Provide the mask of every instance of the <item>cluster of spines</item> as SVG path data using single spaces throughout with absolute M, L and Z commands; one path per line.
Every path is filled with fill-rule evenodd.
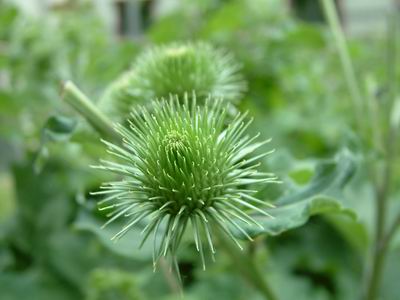
M 123 146 L 103 141 L 108 147 L 108 152 L 119 158 L 121 163 L 106 161 L 96 168 L 104 169 L 123 175 L 126 179 L 105 184 L 97 194 L 106 194 L 106 198 L 100 202 L 101 210 L 112 210 L 108 215 L 109 219 L 104 226 L 120 218 L 128 218 L 127 224 L 111 239 L 119 239 L 133 226 L 143 221 L 147 223 L 142 232 L 143 237 L 141 245 L 154 233 L 154 241 L 153 261 L 155 266 L 160 257 L 170 254 L 174 265 L 177 265 L 175 254 L 189 222 L 192 226 L 196 248 L 199 251 L 204 268 L 205 264 L 202 236 L 205 236 L 212 258 L 215 252 L 212 236 L 212 226 L 218 226 L 241 248 L 240 244 L 233 234 L 233 228 L 251 240 L 251 238 L 242 227 L 241 223 L 263 227 L 247 211 L 251 211 L 270 216 L 263 208 L 271 205 L 254 197 L 255 191 L 247 188 L 251 184 L 259 183 L 278 182 L 274 174 L 258 172 L 259 160 L 273 151 L 249 157 L 255 150 L 270 141 L 254 142 L 259 136 L 250 137 L 244 134 L 251 121 L 245 122 L 246 114 L 238 114 L 226 127 L 224 121 L 225 107 L 221 101 L 213 98 L 208 99 L 205 106 L 196 106 L 196 97 L 192 95 L 190 105 L 187 97 L 183 102 L 176 97 L 163 101 L 153 103 L 151 111 L 143 107 L 131 114 L 130 128 L 118 125 L 116 129 L 123 138 Z M 161 231 L 161 240 L 157 239 Z
M 206 98 L 210 95 L 232 102 L 237 102 L 246 89 L 246 84 L 239 72 L 240 66 L 229 53 L 203 42 L 188 43 L 175 43 L 153 47 L 138 56 L 130 70 L 122 74 L 107 90 L 100 103 L 104 110 L 108 110 L 115 115 L 121 115 L 126 116 L 126 112 L 130 110 L 135 104 L 144 104 L 144 100 L 167 98 L 170 94 L 177 95 L 181 98 L 187 93 L 196 92 L 198 101 Z

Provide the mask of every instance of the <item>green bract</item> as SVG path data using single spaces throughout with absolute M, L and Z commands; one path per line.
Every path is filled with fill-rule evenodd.
M 197 249 L 200 253 L 204 266 L 204 260 L 202 235 L 206 242 L 204 247 L 209 249 L 212 256 L 215 252 L 211 235 L 213 226 L 219 227 L 240 246 L 230 229 L 238 230 L 251 240 L 240 224 L 261 226 L 248 213 L 255 212 L 269 216 L 263 208 L 270 205 L 254 197 L 255 191 L 247 189 L 250 184 L 276 182 L 276 178 L 271 174 L 256 171 L 259 164 L 258 160 L 272 151 L 251 157 L 252 152 L 269 141 L 254 142 L 258 136 L 250 137 L 244 134 L 249 122 L 245 121 L 246 114 L 238 114 L 226 127 L 224 103 L 214 98 L 207 99 L 205 106 L 197 106 L 194 94 L 189 101 L 187 96 L 182 102 L 176 96 L 164 101 L 154 102 L 151 111 L 145 107 L 135 110 L 131 117 L 129 130 L 121 125 L 116 128 L 123 138 L 122 147 L 105 141 L 110 153 L 121 159 L 119 163 L 105 161 L 100 168 L 124 175 L 124 180 L 104 184 L 101 191 L 94 193 L 108 195 L 101 203 L 101 210 L 112 210 L 106 225 L 120 218 L 126 219 L 126 224 L 112 239 L 119 239 L 133 226 L 139 222 L 145 223 L 142 245 L 150 235 L 154 233 L 154 263 L 160 256 L 170 254 L 174 261 L 177 248 L 188 224 L 191 224 Z
M 112 84 L 106 92 L 100 103 L 103 108 L 117 116 L 126 116 L 126 112 L 130 110 L 133 104 L 141 103 L 154 99 L 168 98 L 171 94 L 183 99 L 185 93 L 191 94 L 195 90 L 198 102 L 212 95 L 233 102 L 237 101 L 246 88 L 246 84 L 239 72 L 240 67 L 230 54 L 215 48 L 205 43 L 199 42 L 197 43 L 176 43 L 155 47 L 138 56 L 131 70 L 126 72 Z

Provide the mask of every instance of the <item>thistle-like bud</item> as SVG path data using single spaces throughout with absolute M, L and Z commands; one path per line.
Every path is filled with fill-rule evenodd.
M 240 67 L 234 60 L 232 55 L 202 42 L 195 43 L 176 43 L 155 47 L 138 56 L 130 71 L 125 72 L 122 76 L 112 83 L 99 103 L 103 108 L 116 116 L 124 116 L 136 104 L 155 99 L 168 98 L 171 94 L 183 99 L 184 95 L 196 92 L 198 102 L 204 100 L 210 95 L 232 102 L 237 102 L 247 86 L 239 73 Z
M 175 253 L 188 224 L 192 227 L 195 243 L 204 265 L 204 249 L 208 248 L 212 256 L 215 252 L 212 236 L 212 229 L 215 225 L 223 231 L 240 247 L 232 232 L 236 229 L 251 240 L 251 238 L 241 226 L 245 223 L 249 225 L 262 226 L 248 213 L 253 212 L 269 216 L 265 209 L 269 204 L 254 197 L 255 191 L 247 188 L 253 184 L 275 182 L 276 178 L 271 174 L 257 171 L 259 159 L 273 151 L 257 155 L 251 153 L 269 141 L 255 142 L 258 136 L 250 137 L 244 134 L 249 124 L 245 114 L 237 114 L 226 127 L 225 122 L 225 104 L 212 97 L 206 100 L 206 105 L 197 106 L 194 94 L 189 101 L 188 96 L 182 102 L 176 96 L 164 101 L 154 102 L 151 111 L 144 106 L 135 110 L 130 121 L 130 129 L 120 125 L 116 128 L 123 138 L 123 145 L 116 145 L 105 141 L 109 152 L 120 159 L 119 163 L 106 161 L 99 168 L 111 171 L 124 176 L 122 180 L 104 184 L 101 190 L 94 194 L 105 194 L 106 198 L 101 201 L 100 210 L 111 210 L 106 225 L 120 218 L 126 219 L 126 224 L 112 239 L 119 239 L 132 227 L 140 222 L 146 224 L 142 232 L 143 236 L 142 245 L 153 232 L 154 238 L 154 263 L 162 256 L 170 254 L 176 263 Z M 156 239 L 161 234 L 162 238 Z

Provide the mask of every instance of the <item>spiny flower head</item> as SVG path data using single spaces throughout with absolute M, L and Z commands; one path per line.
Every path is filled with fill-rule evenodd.
M 117 116 L 126 114 L 131 109 L 132 105 L 155 99 L 168 98 L 171 94 L 183 99 L 185 93 L 190 94 L 195 90 L 198 102 L 210 95 L 217 97 L 222 97 L 226 100 L 233 102 L 237 101 L 246 88 L 245 82 L 239 73 L 240 67 L 234 60 L 232 55 L 203 42 L 196 43 L 175 43 L 154 47 L 138 56 L 131 70 L 126 72 L 109 87 L 100 103 L 104 108 Z
M 248 213 L 255 212 L 269 216 L 265 209 L 269 204 L 254 197 L 255 191 L 247 188 L 250 184 L 276 182 L 276 178 L 272 174 L 256 171 L 259 164 L 258 160 L 272 151 L 252 157 L 252 152 L 269 141 L 253 142 L 258 138 L 245 135 L 248 124 L 245 114 L 237 114 L 226 127 L 225 106 L 220 100 L 209 98 L 204 106 L 197 106 L 194 94 L 189 101 L 188 96 L 182 101 L 175 96 L 167 100 L 155 102 L 151 110 L 145 107 L 135 109 L 129 122 L 130 127 L 116 126 L 123 139 L 123 144 L 119 146 L 105 141 L 110 153 L 122 160 L 118 163 L 105 161 L 98 167 L 123 175 L 123 180 L 104 184 L 98 194 L 104 194 L 108 197 L 101 201 L 100 210 L 111 210 L 106 225 L 120 218 L 126 219 L 126 224 L 112 239 L 119 239 L 133 226 L 141 222 L 145 223 L 142 245 L 153 232 L 154 238 L 154 263 L 163 255 L 169 255 L 176 264 L 175 253 L 188 224 L 191 224 L 195 243 L 204 265 L 203 249 L 208 248 L 213 258 L 214 250 L 212 232 L 213 225 L 219 227 L 240 246 L 233 234 L 232 229 L 238 230 L 250 239 L 251 238 L 242 227 L 243 223 L 260 226 Z M 161 234 L 162 238 L 156 239 Z M 203 248 L 203 236 L 205 241 Z

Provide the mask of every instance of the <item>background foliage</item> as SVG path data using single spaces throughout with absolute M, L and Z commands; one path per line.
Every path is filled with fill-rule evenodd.
M 105 218 L 96 209 L 96 200 L 88 193 L 98 188 L 106 175 L 88 168 L 105 154 L 97 134 L 60 100 L 60 82 L 72 78 L 94 101 L 98 101 L 110 82 L 130 66 L 139 51 L 153 44 L 192 40 L 204 40 L 231 51 L 243 66 L 243 74 L 248 83 L 248 91 L 239 109 L 248 110 L 255 119 L 250 131 L 260 132 L 264 138 L 272 137 L 276 153 L 265 161 L 264 167 L 277 173 L 284 183 L 259 192 L 262 197 L 277 204 L 274 220 L 259 219 L 265 226 L 265 232 L 251 232 L 258 239 L 245 250 L 261 269 L 281 299 L 356 299 L 360 292 L 363 267 L 373 232 L 373 190 L 365 171 L 368 160 L 354 131 L 354 115 L 333 40 L 327 28 L 321 24 L 311 24 L 297 19 L 288 12 L 282 1 L 262 0 L 182 1 L 178 7 L 150 19 L 143 33 L 134 39 L 118 38 L 111 32 L 100 10 L 87 1 L 70 1 L 66 6 L 54 6 L 41 17 L 8 2 L 0 2 L 0 299 L 30 299 L 179 299 L 174 278 L 162 268 L 153 274 L 150 249 L 137 250 L 139 230 L 133 230 L 117 244 L 110 242 L 114 225 L 104 230 L 99 229 Z M 217 253 L 217 261 L 203 271 L 192 242 L 187 242 L 179 255 L 187 299 L 263 299 L 242 276 L 234 271 L 234 266 L 222 250 Z M 374 94 L 385 93 L 384 64 L 374 63 L 382 60 L 386 45 L 383 37 L 376 36 L 351 41 L 350 50 L 358 72 L 368 76 L 366 84 Z M 382 299 L 396 300 L 399 294 L 397 281 L 400 268 L 400 236 L 393 243 L 383 277 Z M 398 200 L 393 199 L 390 204 L 394 211 L 400 206 Z

